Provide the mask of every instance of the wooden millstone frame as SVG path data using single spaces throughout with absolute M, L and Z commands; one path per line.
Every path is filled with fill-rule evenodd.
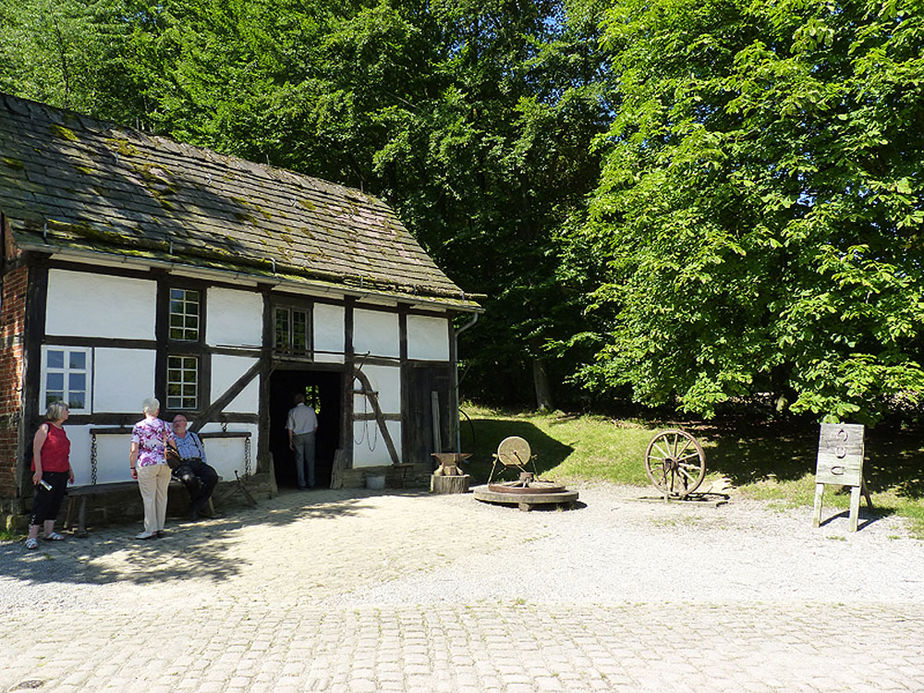
M 513 493 L 490 490 L 486 484 L 473 488 L 473 494 L 476 499 L 485 502 L 498 504 L 517 505 L 521 511 L 529 511 L 536 507 L 553 505 L 563 509 L 570 509 L 578 498 L 578 492 L 565 490 L 559 492 L 521 493 Z

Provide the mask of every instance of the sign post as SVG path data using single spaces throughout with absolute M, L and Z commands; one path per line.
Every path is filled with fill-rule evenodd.
M 873 508 L 863 477 L 862 469 L 865 451 L 864 444 L 864 426 L 857 424 L 821 424 L 816 471 L 816 489 L 814 503 L 813 526 L 817 528 L 820 524 L 822 505 L 822 499 L 826 484 L 851 487 L 851 497 L 849 515 L 849 531 L 856 532 L 858 525 L 859 504 L 861 489 L 865 497 L 868 507 Z

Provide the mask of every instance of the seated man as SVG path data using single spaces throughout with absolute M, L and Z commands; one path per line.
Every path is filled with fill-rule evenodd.
M 191 505 L 191 520 L 196 521 L 207 505 L 210 497 L 218 481 L 218 475 L 215 469 L 207 464 L 205 450 L 200 438 L 196 433 L 187 430 L 188 421 L 184 415 L 178 413 L 172 421 L 177 448 L 182 459 L 181 464 L 173 470 L 173 475 L 181 481 L 187 489 L 190 495 Z

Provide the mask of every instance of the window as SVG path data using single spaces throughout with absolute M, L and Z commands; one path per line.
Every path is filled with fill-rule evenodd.
M 308 311 L 284 307 L 276 307 L 275 314 L 274 347 L 277 351 L 302 355 L 309 354 L 311 350 L 310 327 L 310 315 Z
M 196 410 L 198 406 L 198 358 L 194 356 L 168 356 L 167 385 L 167 410 Z
M 41 400 L 46 408 L 53 401 L 65 401 L 72 413 L 89 413 L 90 409 L 89 393 L 90 389 L 91 357 L 92 351 L 88 348 L 64 347 L 43 347 Z
M 199 291 L 186 289 L 171 288 L 169 306 L 169 336 L 170 340 L 187 341 L 199 341 L 199 334 L 200 297 Z

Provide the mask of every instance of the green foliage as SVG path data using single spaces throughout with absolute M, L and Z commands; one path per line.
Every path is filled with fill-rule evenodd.
M 589 247 L 605 280 L 588 295 L 585 312 L 595 328 L 596 358 L 578 371 L 577 378 L 593 390 L 628 387 L 637 401 L 653 405 L 676 402 L 686 411 L 709 416 L 724 402 L 763 393 L 772 395 L 780 408 L 836 420 L 876 421 L 900 400 L 917 401 L 924 390 L 924 375 L 919 362 L 924 321 L 922 230 L 924 223 L 924 90 L 924 19 L 912 2 L 871 3 L 850 1 L 617 0 L 606 14 L 604 41 L 619 79 L 621 104 L 609 133 L 596 142 L 606 156 L 600 182 L 589 202 L 587 220 L 571 237 L 582 247 Z
M 510 391 L 519 399 L 530 399 L 529 361 L 545 355 L 544 343 L 575 331 L 580 316 L 557 279 L 556 230 L 595 185 L 599 168 L 589 144 L 610 122 L 605 64 L 595 47 L 599 14 L 592 2 L 551 0 L 423 3 L 418 0 L 157 0 L 97 0 L 98 14 L 123 30 L 105 45 L 89 11 L 75 0 L 56 5 L 48 0 L 2 0 L 24 27 L 28 16 L 65 26 L 68 45 L 87 45 L 84 61 L 122 70 L 112 82 L 94 81 L 61 88 L 61 75 L 51 70 L 41 81 L 13 51 L 3 53 L 4 88 L 60 105 L 65 101 L 47 96 L 56 90 L 70 94 L 70 106 L 97 115 L 112 115 L 116 109 L 101 106 L 117 100 L 133 113 L 123 120 L 189 142 L 365 189 L 386 199 L 440 265 L 465 291 L 488 294 L 487 313 L 477 329 L 481 337 L 466 344 L 469 389 L 494 394 Z M 55 51 L 35 30 L 21 41 L 39 63 L 57 60 Z
M 122 0 L 0 0 L 0 90 L 56 106 L 86 113 L 133 122 L 138 114 L 139 102 L 136 91 L 128 79 L 125 64 L 127 44 L 132 28 L 125 20 L 127 6 Z

